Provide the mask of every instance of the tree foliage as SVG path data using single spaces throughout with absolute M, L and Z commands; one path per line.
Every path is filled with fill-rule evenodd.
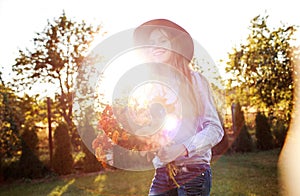
M 73 96 L 76 73 L 82 62 L 94 38 L 100 30 L 100 26 L 94 27 L 85 23 L 84 21 L 80 22 L 73 21 L 70 19 L 64 13 L 52 22 L 48 21 L 48 24 L 42 32 L 36 34 L 33 40 L 34 45 L 33 49 L 19 50 L 19 55 L 16 59 L 16 62 L 13 66 L 13 70 L 16 74 L 14 81 L 14 86 L 20 91 L 30 89 L 35 84 L 53 84 L 54 86 L 59 113 L 69 125 L 73 125 L 72 118 L 72 96 Z
M 44 168 L 37 156 L 37 148 L 38 139 L 36 133 L 39 127 L 36 126 L 38 122 L 44 121 L 45 116 L 43 112 L 43 106 L 36 98 L 38 97 L 30 97 L 27 95 L 22 96 L 24 97 L 17 96 L 13 90 L 5 85 L 3 81 L 0 85 L 0 173 L 3 171 L 4 178 L 13 177 L 13 178 L 22 177 L 41 177 L 43 171 L 45 172 Z
M 293 76 L 296 56 L 292 53 L 294 48 L 291 44 L 293 40 L 293 35 L 296 30 L 296 26 L 286 26 L 284 25 L 274 30 L 271 30 L 267 23 L 268 16 L 261 16 L 259 15 L 251 21 L 250 33 L 245 44 L 241 44 L 240 47 L 236 47 L 233 52 L 229 55 L 229 60 L 227 63 L 226 71 L 233 77 L 229 81 L 230 88 L 235 87 L 235 97 L 240 94 L 239 98 L 243 103 L 251 106 L 262 107 L 276 111 L 281 110 L 285 111 L 285 118 L 289 119 L 290 117 L 293 105 L 293 95 L 294 83 Z
M 24 118 L 20 111 L 19 105 L 20 99 L 16 96 L 12 90 L 4 85 L 2 82 L 0 85 L 0 166 L 2 161 L 7 158 L 11 158 L 17 155 L 17 154 L 21 149 L 21 143 L 19 135 L 19 129 L 21 128 L 22 122 Z
M 17 96 L 15 92 L 10 88 L 8 87 L 2 82 L 0 85 L 0 148 L 0 152 L 1 158 L 10 158 L 16 155 L 21 149 L 21 136 L 26 128 L 31 129 L 34 127 L 37 122 L 41 122 L 45 117 L 43 112 L 42 105 L 38 102 L 37 97 L 30 97 L 27 95 L 22 96 L 24 97 Z

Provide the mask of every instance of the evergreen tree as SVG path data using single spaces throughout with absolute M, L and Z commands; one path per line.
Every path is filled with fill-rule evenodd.
M 35 125 L 34 127 L 25 129 L 23 134 L 22 135 L 22 153 L 19 164 L 20 164 L 20 171 L 19 175 L 26 178 L 42 178 L 46 171 L 47 171 L 44 165 L 39 159 L 37 155 L 37 151 L 38 137 L 36 131 L 37 131 Z
M 80 129 L 82 141 L 82 147 L 83 151 L 85 154 L 85 156 L 83 160 L 83 168 L 85 172 L 91 172 L 100 171 L 102 168 L 102 164 L 98 161 L 92 148 L 92 143 L 93 141 L 96 137 L 95 131 L 92 126 L 91 126 L 86 123 L 86 126 L 85 126 Z
M 235 140 L 232 145 L 231 150 L 233 150 L 235 152 L 247 152 L 252 151 L 253 147 L 253 142 L 251 136 L 248 131 L 248 129 L 245 123 L 245 120 L 244 113 L 241 109 L 241 107 L 239 103 L 235 104 L 233 116 L 234 130 Z
M 71 145 L 71 139 L 68 133 L 69 130 L 67 124 L 63 123 L 60 123 L 56 129 L 55 128 L 54 137 L 55 149 L 53 159 L 53 167 L 56 172 L 63 175 L 71 173 L 73 168 L 73 161 Z
M 277 119 L 272 130 L 273 134 L 274 134 L 275 138 L 274 137 L 275 141 L 274 143 L 275 147 L 277 147 L 282 148 L 284 144 L 288 129 L 288 125 L 285 121 L 281 119 Z
M 256 125 L 256 134 L 257 144 L 257 148 L 261 150 L 268 150 L 273 148 L 273 138 L 270 125 L 266 116 L 260 112 L 258 112 L 255 119 Z

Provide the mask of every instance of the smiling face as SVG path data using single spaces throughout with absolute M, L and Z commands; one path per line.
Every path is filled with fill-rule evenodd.
M 170 39 L 169 39 L 167 34 L 164 30 L 160 29 L 155 29 L 150 33 L 149 38 L 149 44 L 153 46 L 149 48 L 148 53 L 149 58 L 155 62 L 160 63 L 169 63 L 171 59 L 172 54 L 171 49 L 172 47 Z

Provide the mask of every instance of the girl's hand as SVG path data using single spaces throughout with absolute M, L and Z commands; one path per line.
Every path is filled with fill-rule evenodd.
M 167 163 L 174 161 L 177 157 L 182 156 L 186 156 L 187 154 L 187 150 L 183 144 L 172 144 L 174 145 L 164 146 L 158 151 L 157 155 L 162 162 Z

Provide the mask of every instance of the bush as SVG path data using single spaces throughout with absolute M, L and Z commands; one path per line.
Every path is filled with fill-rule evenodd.
M 103 169 L 102 166 L 102 164 L 98 161 L 93 153 L 85 146 L 83 146 L 83 151 L 85 154 L 85 156 L 83 160 L 83 168 L 84 172 L 95 172 L 99 171 Z
M 285 140 L 288 129 L 287 123 L 284 122 L 284 120 L 278 119 L 273 127 L 272 131 L 275 137 L 275 142 L 274 140 L 275 146 L 276 147 L 282 148 Z
M 85 126 L 80 129 L 81 133 L 82 143 L 82 147 L 84 154 L 85 152 L 85 156 L 83 159 L 83 168 L 84 172 L 94 172 L 99 171 L 102 169 L 102 165 L 97 159 L 95 155 L 92 151 L 93 151 L 92 147 L 92 143 L 96 136 L 95 132 L 92 126 L 88 125 Z
M 36 133 L 36 128 L 34 127 L 32 128 L 25 128 L 25 129 L 22 135 L 22 154 L 20 158 L 19 165 L 20 170 L 19 173 L 20 177 L 31 178 L 31 179 L 35 178 L 39 178 L 43 177 L 47 170 L 43 163 L 40 161 L 37 155 L 37 151 L 38 137 Z
M 64 123 L 62 123 L 58 125 L 58 126 L 55 130 L 54 134 L 54 138 L 55 148 L 53 159 L 53 168 L 58 174 L 63 175 L 71 173 L 73 168 L 73 161 L 71 145 L 71 139 L 68 130 L 68 126 Z
M 273 148 L 273 137 L 271 131 L 270 125 L 266 116 L 260 112 L 258 112 L 255 119 L 256 125 L 256 134 L 257 144 L 257 148 L 261 150 L 268 150 Z
M 230 151 L 233 152 L 249 152 L 253 150 L 253 142 L 250 134 L 249 134 L 247 126 L 245 124 L 245 120 L 244 113 L 241 109 L 241 107 L 239 103 L 238 103 L 235 105 L 233 117 L 234 135 L 235 140 L 234 141 L 231 147 Z
M 225 154 L 229 147 L 229 143 L 227 134 L 224 128 L 224 135 L 222 139 L 217 145 L 212 148 L 212 154 L 213 156 L 217 156 L 220 155 Z
M 19 161 L 13 161 L 8 164 L 4 164 L 1 169 L 2 169 L 2 175 L 3 175 L 1 180 L 4 181 L 9 181 L 14 180 L 20 178 L 21 178 L 21 173 L 20 175 L 21 171 Z
M 248 131 L 248 129 L 246 125 L 244 125 L 241 129 L 239 134 L 237 138 L 235 140 L 232 146 L 232 150 L 235 152 L 251 152 L 253 149 L 253 142 L 251 136 Z
M 224 121 L 224 120 L 220 112 L 218 110 L 218 116 L 220 120 L 222 127 L 224 131 L 224 134 L 222 140 L 216 145 L 212 148 L 212 155 L 215 156 L 221 155 L 225 153 L 228 150 L 229 146 L 229 142 L 227 134 L 225 130 Z

